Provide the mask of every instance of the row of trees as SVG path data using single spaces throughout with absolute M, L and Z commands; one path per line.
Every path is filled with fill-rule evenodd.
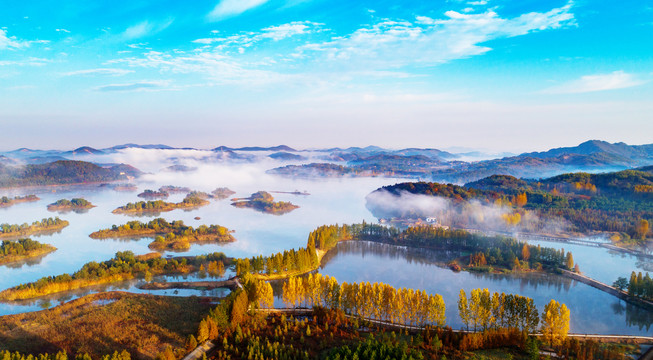
M 84 353 L 79 354 L 74 357 L 69 357 L 64 350 L 53 354 L 40 354 L 36 356 L 29 354 L 28 355 L 4 350 L 5 351 L 0 351 L 0 359 L 5 360 L 93 360 L 88 354 Z M 131 360 L 131 354 L 123 349 L 122 353 L 117 351 L 110 355 L 105 355 L 100 358 L 100 360 Z
M 650 276 L 648 272 L 642 277 L 642 272 L 637 273 L 637 274 L 633 271 L 630 278 L 628 285 L 627 284 L 628 293 L 633 296 L 641 297 L 646 299 L 653 300 L 653 280 Z
M 123 206 L 119 207 L 113 211 L 114 213 L 129 212 L 165 211 L 169 211 L 178 208 L 201 206 L 208 204 L 208 201 L 198 196 L 189 194 L 179 203 L 172 203 L 161 200 L 145 201 L 139 201 L 134 203 L 130 202 Z
M 40 199 L 35 195 L 27 195 L 25 196 L 16 196 L 12 198 L 5 196 L 0 197 L 0 207 L 7 206 L 11 205 L 18 202 L 23 202 L 36 201 Z
M 473 327 L 474 330 L 503 329 L 501 328 L 518 329 L 525 333 L 532 333 L 537 330 L 539 323 L 544 340 L 554 345 L 559 345 L 564 341 L 569 330 L 570 314 L 568 308 L 552 299 L 545 307 L 540 318 L 538 311 L 533 299 L 519 295 L 492 293 L 487 289 L 472 289 L 469 299 L 465 291 L 461 289 L 458 302 L 459 316 L 467 328 Z
M 121 225 L 114 225 L 109 229 L 102 229 L 91 234 L 90 237 L 95 238 L 105 238 L 127 236 L 154 234 L 173 234 L 180 237 L 187 236 L 195 236 L 214 235 L 226 238 L 221 241 L 232 241 L 228 228 L 218 225 L 201 225 L 196 228 L 186 225 L 180 220 L 169 222 L 163 218 L 156 218 L 146 223 L 138 221 L 131 221 Z
M 463 323 L 467 329 L 482 330 L 504 328 L 517 328 L 528 333 L 532 332 L 537 329 L 539 322 L 539 318 L 538 311 L 532 299 L 518 295 L 500 293 L 490 293 L 488 289 L 472 289 L 469 298 L 465 291 L 461 289 L 459 295 L 458 305 L 459 315 Z
M 330 309 L 340 309 L 346 313 L 359 316 L 364 318 L 410 325 L 428 325 L 445 326 L 445 305 L 441 295 L 429 295 L 424 290 L 403 289 L 396 289 L 389 285 L 381 283 L 345 283 L 339 284 L 335 278 L 316 273 L 303 277 L 293 277 L 284 282 L 282 299 L 288 306 L 323 307 Z
M 130 250 L 122 252 L 117 252 L 114 258 L 100 263 L 94 261 L 87 263 L 79 270 L 71 275 L 66 273 L 61 275 L 44 277 L 34 282 L 20 285 L 0 292 L 0 299 L 9 300 L 25 299 L 104 283 L 130 279 L 137 276 L 148 277 L 154 274 L 173 273 L 186 273 L 197 270 L 202 265 L 208 266 L 209 262 L 216 261 L 226 262 L 228 258 L 222 253 L 215 253 L 203 256 L 166 259 L 162 258 L 158 254 L 152 255 L 135 256 Z
M 48 230 L 56 228 L 61 228 L 66 226 L 69 224 L 67 220 L 62 220 L 57 217 L 53 218 L 45 218 L 40 221 L 34 221 L 32 224 L 24 223 L 20 225 L 18 224 L 10 224 L 6 223 L 0 224 L 0 235 L 12 235 L 17 234 L 28 235 L 26 234 L 44 230 Z

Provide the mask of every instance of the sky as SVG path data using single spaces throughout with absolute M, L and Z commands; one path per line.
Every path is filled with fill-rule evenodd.
M 100 148 L 125 143 L 160 143 L 201 148 L 285 144 L 298 148 L 375 145 L 393 148 L 408 147 L 448 148 L 453 146 L 519 152 L 574 145 L 590 139 L 636 144 L 653 143 L 653 0 L 598 1 L 586 0 L 512 1 L 502 0 L 366 1 L 327 0 L 39 1 L 5 1 L 0 14 L 0 151 L 21 147 L 66 149 L 86 145 Z

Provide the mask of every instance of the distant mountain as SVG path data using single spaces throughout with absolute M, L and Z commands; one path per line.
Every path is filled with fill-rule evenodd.
M 174 172 L 192 172 L 198 170 L 198 168 L 196 167 L 190 167 L 185 165 L 181 165 L 177 164 L 178 165 L 172 165 L 162 169 L 163 171 Z
M 642 171 L 641 169 L 653 170 L 653 166 L 639 169 L 595 174 L 582 172 L 568 173 L 538 180 L 522 179 L 507 175 L 495 175 L 468 183 L 463 186 L 430 182 L 410 182 L 386 186 L 376 190 L 367 196 L 367 206 L 377 218 L 410 217 L 415 218 L 436 217 L 447 221 L 457 227 L 481 227 L 486 226 L 503 231 L 513 231 L 517 228 L 530 232 L 567 231 L 587 234 L 596 231 L 618 233 L 615 238 L 625 239 L 650 237 L 650 231 L 641 227 L 642 219 L 653 223 L 653 171 Z M 430 201 L 437 196 L 440 200 Z M 524 211 L 537 215 L 533 217 Z
M 552 149 L 545 152 L 536 152 L 521 154 L 520 157 L 551 158 L 556 158 L 561 156 L 577 154 L 578 155 L 591 155 L 602 154 L 616 160 L 621 159 L 625 161 L 649 160 L 653 159 L 653 144 L 643 145 L 629 145 L 622 142 L 616 143 L 609 143 L 605 141 L 595 140 L 591 140 L 582 143 L 574 147 L 565 147 Z
M 85 155 L 89 154 L 94 155 L 99 155 L 104 154 L 104 152 L 100 150 L 95 149 L 91 147 L 85 146 L 83 146 L 71 151 L 64 152 L 63 155 L 73 155 L 71 156 L 80 155 Z
M 232 150 L 243 151 L 279 151 L 292 152 L 296 152 L 297 150 L 285 145 L 277 145 L 279 146 L 269 147 L 244 147 L 232 149 Z
M 267 156 L 271 158 L 278 160 L 304 160 L 307 158 L 306 157 L 299 155 L 286 152 L 277 152 L 269 155 Z
M 81 161 L 65 160 L 42 164 L 31 164 L 23 166 L 10 166 L 0 165 L 0 187 L 26 186 L 37 185 L 54 185 L 84 183 L 105 182 L 121 180 L 127 180 L 142 175 L 141 171 L 131 166 L 123 164 L 106 167 L 102 167 L 92 163 Z
M 161 144 L 137 145 L 139 144 L 128 143 L 130 144 L 117 145 L 109 148 L 107 149 L 110 150 L 120 150 L 129 148 L 148 149 L 175 149 L 175 148 L 167 145 Z

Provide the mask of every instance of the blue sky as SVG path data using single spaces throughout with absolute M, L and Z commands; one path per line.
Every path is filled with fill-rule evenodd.
M 82 145 L 101 147 L 125 142 L 154 143 L 198 147 L 287 144 L 302 148 L 376 144 L 389 147 L 436 147 L 461 146 L 513 151 L 546 149 L 596 138 L 637 144 L 653 142 L 653 1 L 501 1 L 495 0 L 401 1 L 281 0 L 119 1 L 36 1 L 4 3 L 0 16 L 0 126 L 4 135 L 1 147 L 67 148 Z

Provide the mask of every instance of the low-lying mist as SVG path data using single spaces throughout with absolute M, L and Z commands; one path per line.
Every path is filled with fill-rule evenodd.
M 535 212 L 521 209 L 517 210 L 507 206 L 501 206 L 490 203 L 484 203 L 476 200 L 456 202 L 447 198 L 429 195 L 415 194 L 403 191 L 396 195 L 384 190 L 378 190 L 369 194 L 366 198 L 366 206 L 374 216 L 380 219 L 420 219 L 435 218 L 439 224 L 456 228 L 461 228 L 513 232 L 533 232 L 555 234 L 561 233 L 568 228 L 563 220 L 543 220 Z

